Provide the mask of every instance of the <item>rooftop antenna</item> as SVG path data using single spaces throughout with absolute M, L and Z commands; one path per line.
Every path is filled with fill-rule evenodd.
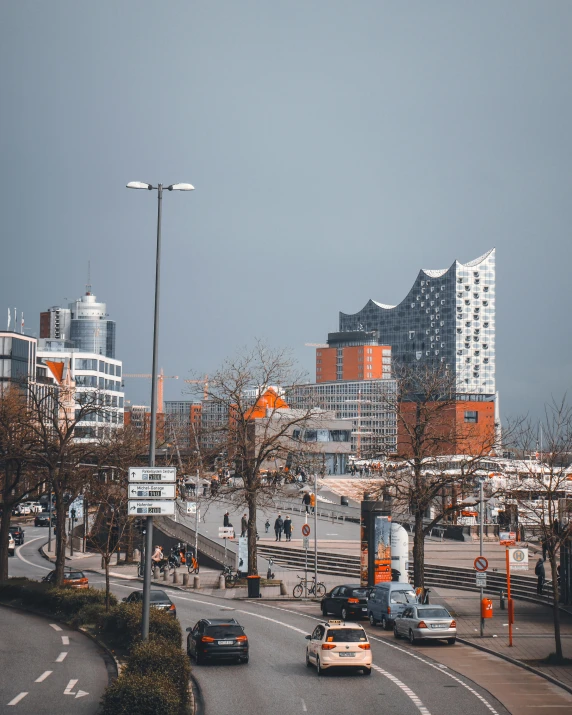
M 91 273 L 90 260 L 88 260 L 88 272 L 86 288 L 86 295 L 91 295 Z

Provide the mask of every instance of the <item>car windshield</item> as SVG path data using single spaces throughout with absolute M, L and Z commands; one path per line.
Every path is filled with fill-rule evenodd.
M 416 597 L 415 592 L 411 590 L 407 591 L 403 590 L 404 591 L 391 591 L 391 597 L 390 602 L 393 603 L 401 603 L 399 604 L 413 603 L 416 601 Z
M 369 593 L 367 589 L 354 589 L 351 594 L 351 597 L 358 598 L 368 598 L 368 593 Z
M 418 618 L 430 619 L 451 618 L 450 614 L 445 609 L 441 608 L 431 608 L 427 609 L 420 609 L 418 612 Z
M 206 632 L 207 635 L 216 639 L 233 639 L 244 634 L 241 627 L 237 625 L 227 625 L 223 624 L 221 625 L 211 626 L 207 627 Z
M 79 579 L 84 578 L 84 574 L 82 572 L 78 571 L 69 571 L 71 572 L 66 572 L 64 575 L 64 579 Z
M 327 633 L 326 640 L 328 642 L 365 642 L 367 638 L 364 631 L 360 629 L 343 628 L 345 629 L 329 629 Z
M 169 602 L 170 600 L 165 592 L 161 591 L 151 591 L 150 598 L 151 602 Z

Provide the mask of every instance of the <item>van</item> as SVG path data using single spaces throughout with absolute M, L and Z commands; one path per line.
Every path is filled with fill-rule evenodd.
M 371 589 L 367 603 L 368 615 L 371 625 L 379 624 L 386 630 L 391 628 L 397 616 L 401 614 L 409 605 L 419 603 L 413 587 L 409 583 L 403 582 L 385 582 L 378 584 Z

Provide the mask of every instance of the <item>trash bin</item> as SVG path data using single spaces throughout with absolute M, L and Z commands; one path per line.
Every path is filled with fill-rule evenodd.
M 247 576 L 248 594 L 248 598 L 260 598 L 260 576 L 258 575 Z
M 481 604 L 481 617 L 484 619 L 488 619 L 493 617 L 493 603 L 491 599 L 487 598 L 483 598 Z
M 348 506 L 348 500 L 347 496 L 341 496 L 340 502 L 341 504 L 341 506 Z

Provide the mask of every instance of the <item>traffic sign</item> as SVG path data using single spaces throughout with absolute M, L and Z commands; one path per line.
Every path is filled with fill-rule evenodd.
M 485 572 L 488 568 L 488 561 L 485 557 L 481 556 L 478 557 L 474 559 L 474 567 L 476 571 L 481 572 Z
M 153 501 L 147 500 L 129 500 L 128 505 L 128 515 L 133 516 L 146 515 L 150 516 L 157 515 L 162 515 L 173 516 L 175 513 L 175 504 L 174 500 L 157 500 Z
M 175 484 L 165 483 L 152 484 L 145 483 L 132 483 L 129 487 L 129 498 L 146 499 L 175 499 Z
M 169 482 L 174 483 L 176 480 L 176 468 L 174 467 L 163 468 L 151 467 L 129 467 L 129 483 L 140 482 L 148 483 Z
M 310 541 L 309 537 L 303 537 L 302 542 L 303 540 L 303 548 L 306 550 L 308 550 L 310 545 Z
M 186 513 L 189 514 L 196 514 L 197 510 L 197 503 L 195 502 L 187 502 L 186 505 Z
M 302 532 L 303 536 L 307 537 L 309 536 L 311 531 L 310 526 L 309 524 L 305 523 L 302 527 Z
M 486 587 L 486 573 L 476 573 L 476 586 L 479 587 Z
M 219 538 L 234 538 L 234 528 L 232 527 L 219 527 L 218 534 Z
M 515 571 L 519 570 L 526 571 L 528 570 L 528 548 L 508 548 L 509 556 L 509 567 L 511 571 Z
M 516 532 L 499 532 L 500 545 L 510 546 L 516 544 Z

